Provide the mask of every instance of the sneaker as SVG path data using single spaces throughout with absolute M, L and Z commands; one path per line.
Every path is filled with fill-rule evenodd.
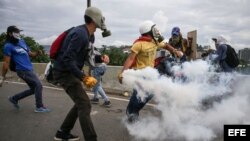
M 43 113 L 50 112 L 50 109 L 49 109 L 45 107 L 39 107 L 41 108 L 36 108 L 34 111 L 34 112 L 39 113 Z
M 98 98 L 94 98 L 89 101 L 93 104 L 98 104 L 99 103 L 99 99 Z
M 103 104 L 103 106 L 107 107 L 111 107 L 111 102 L 109 101 L 105 101 Z
M 57 132 L 54 138 L 55 141 L 77 141 L 81 139 L 78 137 L 78 136 L 70 134 L 71 133 L 65 133 L 61 131 L 57 131 Z
M 20 108 L 18 104 L 18 101 L 14 100 L 13 97 L 9 97 L 8 100 L 12 103 L 15 108 L 19 109 Z

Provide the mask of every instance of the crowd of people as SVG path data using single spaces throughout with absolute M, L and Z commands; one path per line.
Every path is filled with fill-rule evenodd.
M 97 141 L 97 135 L 90 116 L 91 108 L 91 103 L 99 103 L 99 98 L 98 94 L 100 94 L 104 101 L 103 105 L 107 107 L 111 107 L 111 102 L 102 87 L 101 80 L 106 70 L 106 66 L 109 62 L 109 57 L 104 54 L 95 54 L 95 65 L 89 67 L 90 69 L 89 73 L 85 73 L 82 69 L 89 56 L 87 50 L 94 42 L 94 34 L 97 28 L 103 31 L 102 35 L 107 38 L 111 33 L 107 29 L 103 15 L 100 9 L 93 7 L 88 7 L 85 12 L 84 17 L 85 24 L 77 26 L 68 33 L 56 58 L 53 62 L 53 78 L 65 91 L 74 103 L 74 105 L 68 113 L 60 127 L 56 132 L 54 139 L 57 140 L 79 140 L 78 136 L 71 134 L 71 132 L 78 117 L 79 119 L 82 132 L 86 141 Z M 135 40 L 131 48 L 131 52 L 125 62 L 121 71 L 118 75 L 118 81 L 122 84 L 123 77 L 122 73 L 126 70 L 131 69 L 139 70 L 148 67 L 154 68 L 157 49 L 161 48 L 169 51 L 173 57 L 180 58 L 181 62 L 189 61 L 189 57 L 192 52 L 191 46 L 187 39 L 184 38 L 179 27 L 173 27 L 170 38 L 168 43 L 163 41 L 164 37 L 160 33 L 155 23 L 151 21 L 143 21 L 139 28 L 140 37 Z M 15 70 L 17 74 L 29 87 L 29 89 L 9 97 L 9 101 L 15 108 L 19 108 L 19 101 L 28 96 L 34 94 L 36 106 L 33 112 L 38 112 L 43 113 L 52 111 L 44 105 L 42 95 L 42 84 L 34 72 L 30 57 L 35 57 L 41 54 L 41 52 L 32 52 L 20 35 L 21 30 L 15 26 L 9 26 L 7 29 L 7 36 L 4 48 L 4 57 L 2 70 L 2 74 L 0 80 L 0 85 L 2 85 L 10 66 L 12 60 L 15 64 Z M 132 123 L 137 120 L 141 109 L 153 98 L 153 94 L 146 94 L 147 96 L 143 101 L 137 94 L 137 90 L 133 89 L 131 97 L 126 109 L 126 114 L 128 118 L 128 122 Z M 221 67 L 223 72 L 230 72 L 234 71 L 234 68 L 230 67 L 225 60 L 227 56 L 226 52 L 228 47 L 222 38 L 218 37 L 219 38 L 213 38 L 216 48 L 215 54 L 217 54 L 215 59 Z M 82 84 L 89 88 L 92 88 L 94 95 L 92 99 L 89 98 Z

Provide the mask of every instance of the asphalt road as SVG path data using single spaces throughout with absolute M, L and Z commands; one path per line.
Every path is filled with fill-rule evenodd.
M 52 111 L 48 113 L 34 113 L 35 104 L 34 95 L 31 96 L 19 101 L 20 109 L 15 109 L 12 104 L 8 101 L 8 96 L 11 96 L 18 92 L 27 89 L 26 84 L 20 83 L 10 83 L 5 82 L 3 86 L 4 87 L 0 87 L 0 141 L 53 141 L 54 136 L 56 131 L 60 126 L 66 115 L 70 109 L 72 107 L 73 103 L 66 93 L 62 89 L 44 86 L 43 93 L 43 97 L 44 103 L 47 107 L 51 109 Z M 96 105 L 92 105 L 92 110 L 91 114 L 92 120 L 98 136 L 98 141 L 136 141 L 138 140 L 129 135 L 128 131 L 124 125 L 125 117 L 125 109 L 127 105 L 128 101 L 128 97 L 125 97 L 113 95 L 109 95 L 112 104 L 112 108 L 106 108 L 101 105 L 103 101 Z M 85 141 L 84 140 L 78 120 L 73 130 L 72 129 L 72 133 L 80 136 L 81 141 Z M 141 112 L 141 117 L 145 114 L 151 113 L 155 111 L 152 105 L 148 104 Z M 91 98 L 92 94 L 88 93 Z

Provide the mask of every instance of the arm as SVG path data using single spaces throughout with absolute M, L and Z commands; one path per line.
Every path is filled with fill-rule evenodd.
M 179 51 L 170 45 L 171 44 L 165 43 L 165 46 L 163 48 L 169 51 L 173 54 L 174 54 L 178 57 L 182 57 L 183 55 L 184 54 L 180 51 Z
M 122 75 L 123 71 L 128 69 L 132 67 L 132 66 L 136 60 L 136 53 L 132 52 L 131 53 L 128 57 L 125 62 L 122 70 L 118 75 L 118 79 L 121 85 L 122 83 L 123 76 Z
M 123 71 L 128 69 L 132 67 L 133 64 L 136 60 L 136 54 L 132 52 L 131 52 L 127 59 L 126 60 L 124 64 L 123 68 L 121 72 L 123 72 Z
M 39 50 L 35 52 L 29 51 L 29 56 L 32 57 L 36 57 L 42 54 L 42 52 L 43 51 Z
M 8 71 L 10 62 L 10 56 L 4 56 L 3 64 L 2 69 L 2 75 L 4 79 Z
M 95 58 L 95 63 L 103 63 L 108 64 L 109 62 L 110 61 L 108 56 L 104 54 L 105 55 L 96 55 Z

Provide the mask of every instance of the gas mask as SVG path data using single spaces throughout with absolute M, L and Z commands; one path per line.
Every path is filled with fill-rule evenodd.
M 177 35 L 173 35 L 172 38 L 172 44 L 174 45 L 178 45 L 176 44 L 180 43 L 181 38 L 179 38 L 181 37 Z
M 154 26 L 153 25 L 152 30 L 153 37 L 156 41 L 161 42 L 165 39 L 164 38 L 161 34 L 159 30 Z
M 101 22 L 100 30 L 101 29 L 103 31 L 102 34 L 103 37 L 107 37 L 111 35 L 111 31 L 106 28 L 105 21 L 105 17 L 102 17 Z
M 111 34 L 110 30 L 107 29 L 105 23 L 105 19 L 103 15 L 102 14 L 101 10 L 95 7 L 88 7 L 85 12 L 85 15 L 91 18 L 95 23 L 97 27 L 98 28 L 99 28 L 103 31 L 102 34 L 103 37 L 107 37 L 111 35 Z

